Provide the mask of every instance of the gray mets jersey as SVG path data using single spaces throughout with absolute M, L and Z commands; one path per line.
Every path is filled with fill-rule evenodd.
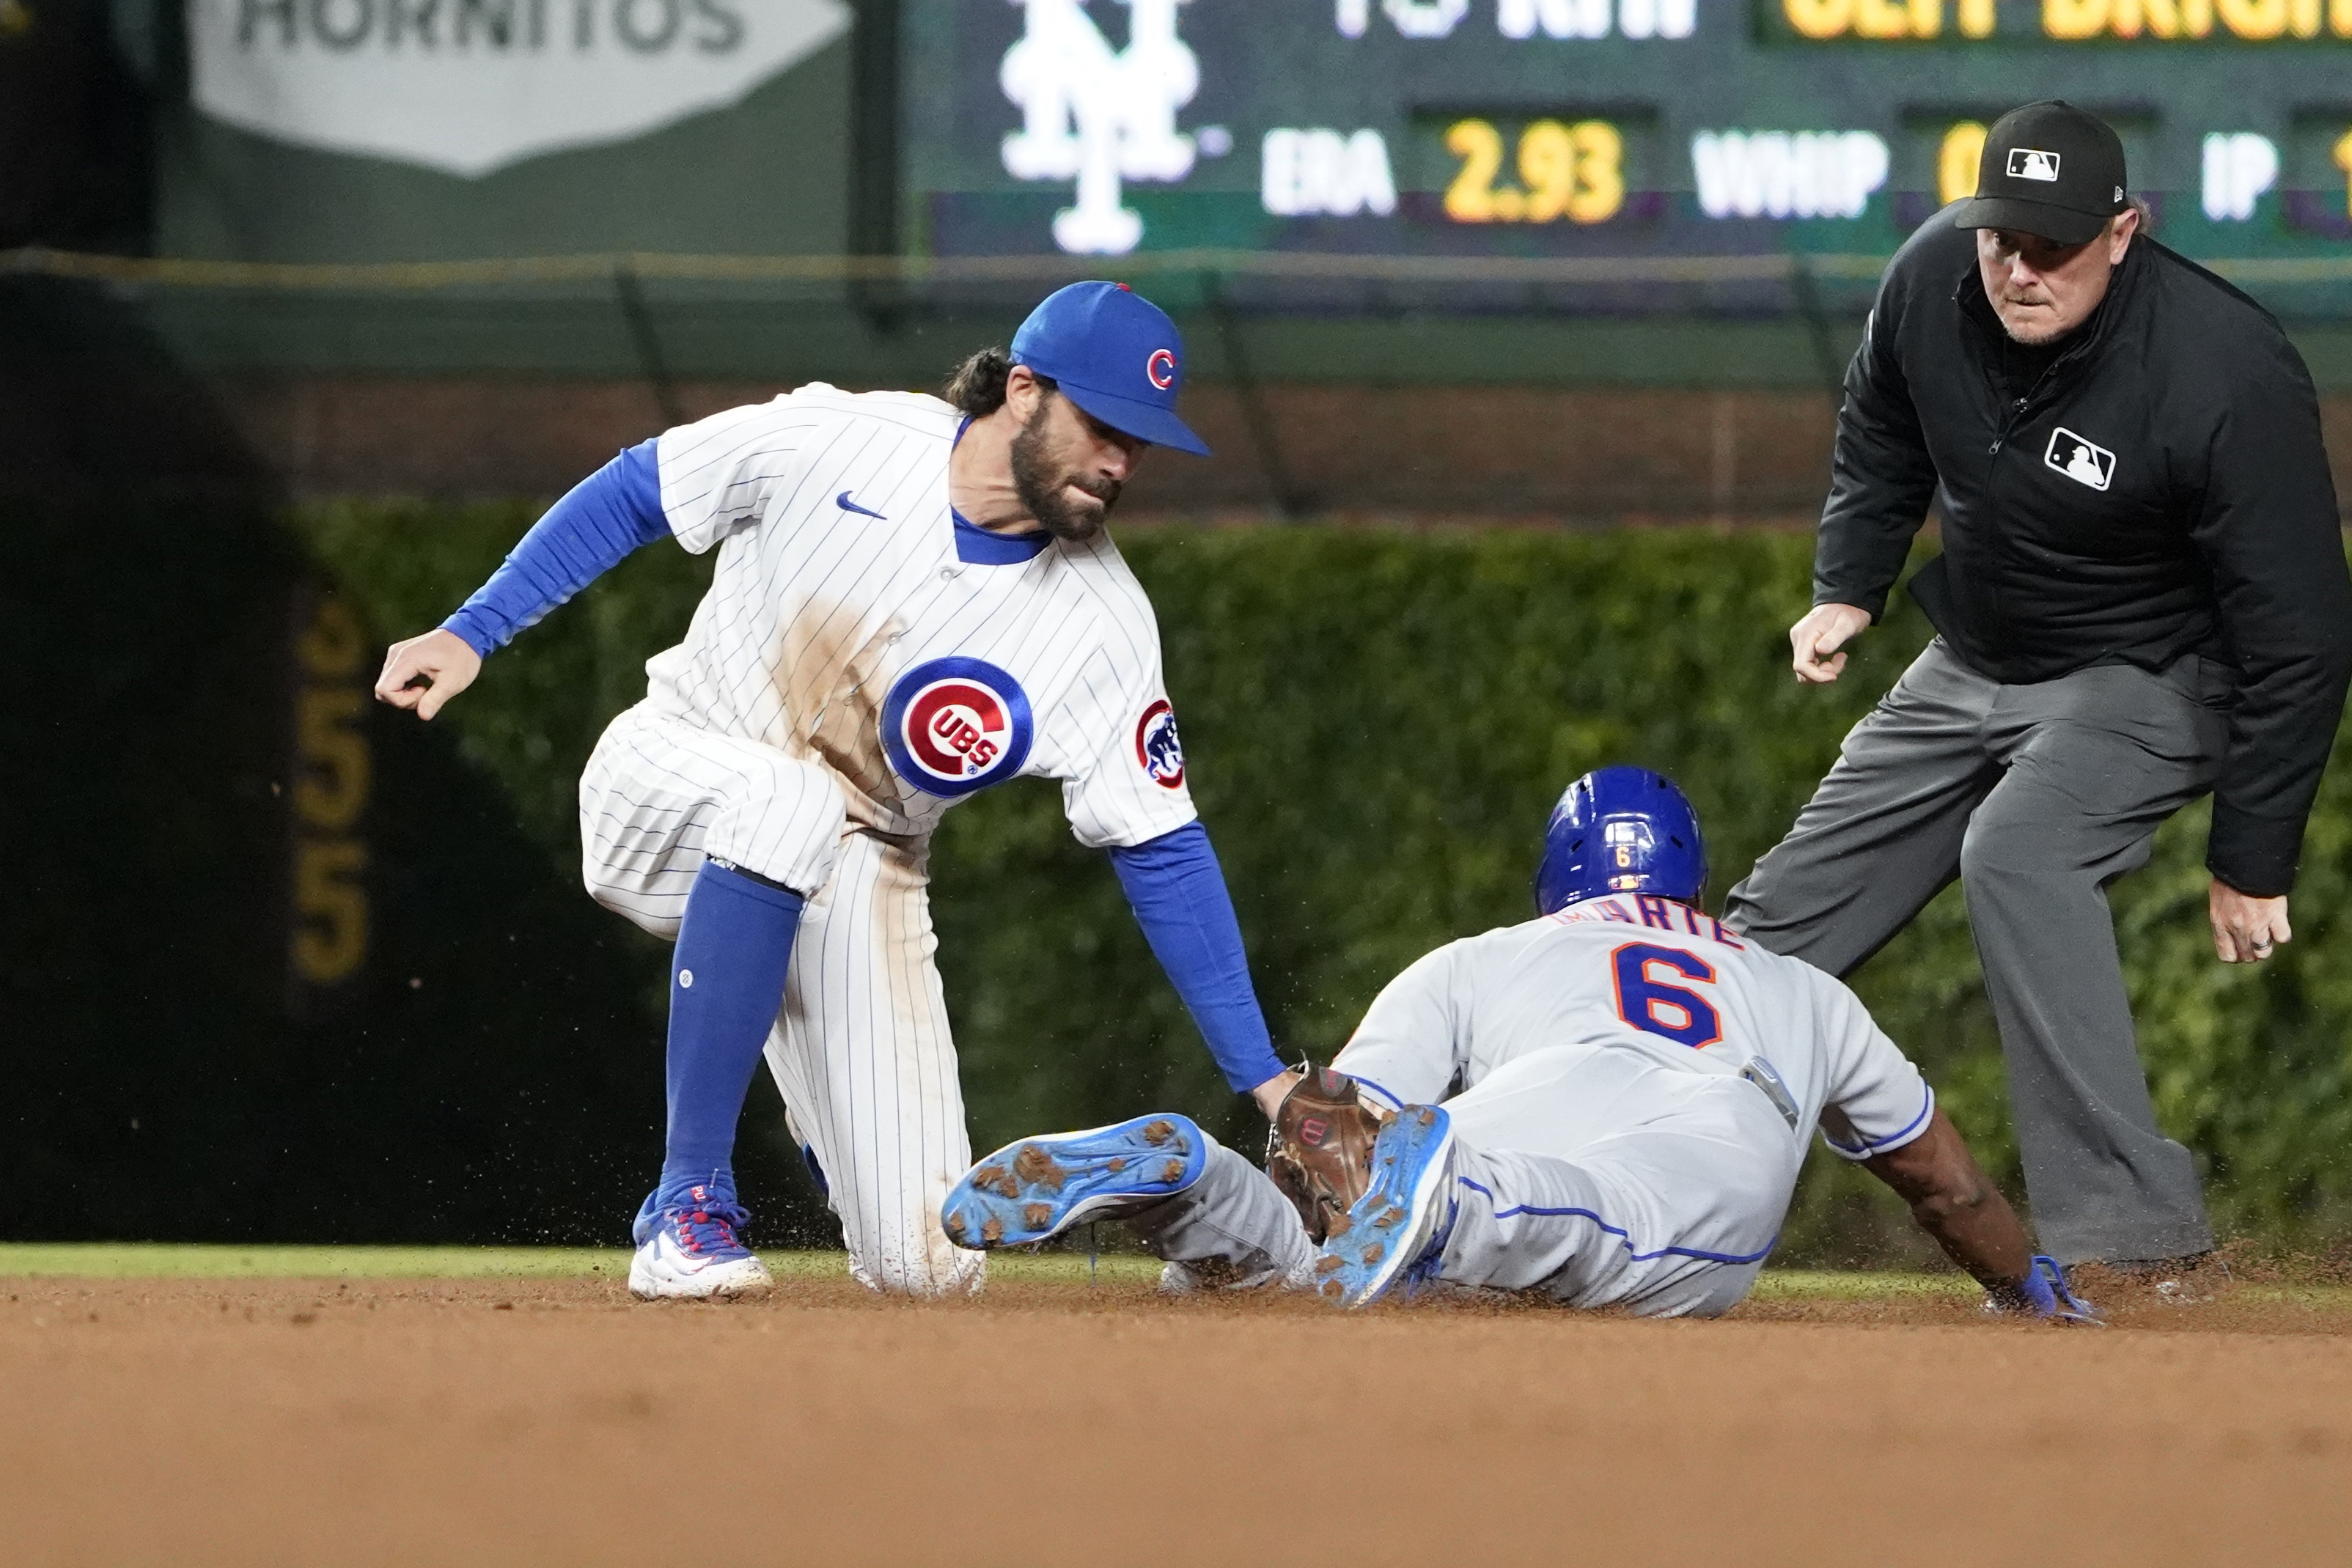
M 1718 1312 L 1743 1297 L 1777 1238 L 1811 1130 L 1825 1123 L 1832 1148 L 1852 1160 L 1900 1146 L 1927 1128 L 1933 1091 L 1842 984 L 1814 968 L 1753 946 L 1691 906 L 1660 898 L 1615 894 L 1443 947 L 1409 967 L 1381 994 L 1336 1065 L 1393 1100 L 1445 1103 L 1457 1130 L 1456 1215 L 1440 1277 L 1465 1285 L 1547 1290 L 1579 1306 L 1624 1305 L 1643 1313 Z
M 1458 1286 L 1542 1291 L 1571 1305 L 1662 1315 L 1721 1313 L 1744 1297 L 1778 1236 L 1811 1134 L 1818 1124 L 1839 1155 L 1856 1160 L 1900 1146 L 1926 1131 L 1935 1105 L 1929 1086 L 1841 983 L 1804 964 L 1756 948 L 1691 906 L 1658 898 L 1614 894 L 1443 946 L 1407 967 L 1380 995 L 1334 1065 L 1389 1105 L 1444 1103 L 1455 1126 L 1454 1212 L 1437 1278 Z M 1200 1182 L 1131 1223 L 1181 1283 L 1205 1262 L 1250 1281 L 1282 1279 L 1311 1288 L 1314 1250 L 1296 1213 L 1262 1170 L 1218 1145 Z
M 1378 997 L 1336 1064 L 1397 1103 L 1428 1103 L 1475 1088 L 1507 1065 L 1537 1051 L 1617 1051 L 1675 1073 L 1737 1078 L 1747 1073 L 1796 1131 L 1823 1125 L 1830 1147 L 1851 1160 L 1895 1147 L 1924 1132 L 1933 1107 L 1932 1090 L 1844 985 L 1812 967 L 1758 948 L 1691 906 L 1661 898 L 1620 894 L 1578 902 L 1557 914 L 1446 945 L 1409 966 Z

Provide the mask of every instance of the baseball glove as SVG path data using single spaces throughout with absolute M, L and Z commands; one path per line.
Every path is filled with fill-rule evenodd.
M 1348 1211 L 1370 1186 L 1372 1146 L 1388 1117 L 1363 1103 L 1356 1080 L 1327 1068 L 1310 1071 L 1289 1092 L 1279 1106 L 1269 1134 L 1266 1170 L 1276 1185 L 1296 1207 L 1311 1239 L 1319 1246 L 1328 1239 L 1335 1223 L 1344 1228 Z

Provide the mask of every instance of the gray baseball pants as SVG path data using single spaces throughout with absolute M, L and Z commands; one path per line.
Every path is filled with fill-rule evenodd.
M 2190 654 L 2159 674 L 2128 665 L 2095 666 L 2046 683 L 2005 685 L 1976 673 L 1937 639 L 1843 742 L 1841 757 L 1785 838 L 1727 897 L 1724 921 L 1762 946 L 1843 977 L 1874 954 L 1957 876 L 1962 883 L 1976 946 L 1999 1028 L 2033 1219 L 2043 1247 L 2064 1263 L 2173 1258 L 2213 1246 L 2192 1156 L 2158 1131 L 2138 1053 L 2105 888 L 2147 861 L 2154 831 L 2173 812 L 2210 789 L 2224 750 L 2233 685 L 2228 668 Z
M 1639 1315 L 1720 1315 L 1746 1296 L 1775 1240 L 1804 1156 L 1804 1142 L 1756 1085 L 1735 1075 L 1665 1068 L 1633 1050 L 1570 1046 L 1536 1051 L 1506 1062 L 1445 1105 L 1454 1120 L 1453 1221 L 1439 1263 L 1438 1279 L 1454 1287 L 1543 1292 L 1575 1308 L 1622 1307 Z M 1313 1285 L 1316 1251 L 1296 1211 L 1265 1171 L 1211 1139 L 1206 1168 L 1193 1186 L 1121 1217 L 1152 1253 L 1173 1266 L 1164 1285 Z

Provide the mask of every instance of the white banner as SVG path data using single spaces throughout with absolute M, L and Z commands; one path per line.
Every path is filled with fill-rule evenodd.
M 188 0 L 194 98 L 203 110 L 237 127 L 308 147 L 398 160 L 476 177 L 534 155 L 629 139 L 702 110 L 724 107 L 841 35 L 851 21 L 845 0 Z

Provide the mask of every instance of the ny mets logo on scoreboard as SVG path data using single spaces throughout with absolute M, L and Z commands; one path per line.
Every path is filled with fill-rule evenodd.
M 1148 706 L 1139 722 L 1136 734 L 1136 749 L 1139 764 L 1154 781 L 1171 790 L 1183 786 L 1185 767 L 1181 740 L 1170 701 L 1161 697 Z
M 1033 732 L 1032 712 L 1026 695 L 1010 674 L 989 663 L 965 656 L 928 660 L 903 674 L 892 686 L 883 705 L 880 726 L 884 746 L 892 766 L 903 779 L 926 793 L 952 800 L 1016 774 L 1029 753 Z

